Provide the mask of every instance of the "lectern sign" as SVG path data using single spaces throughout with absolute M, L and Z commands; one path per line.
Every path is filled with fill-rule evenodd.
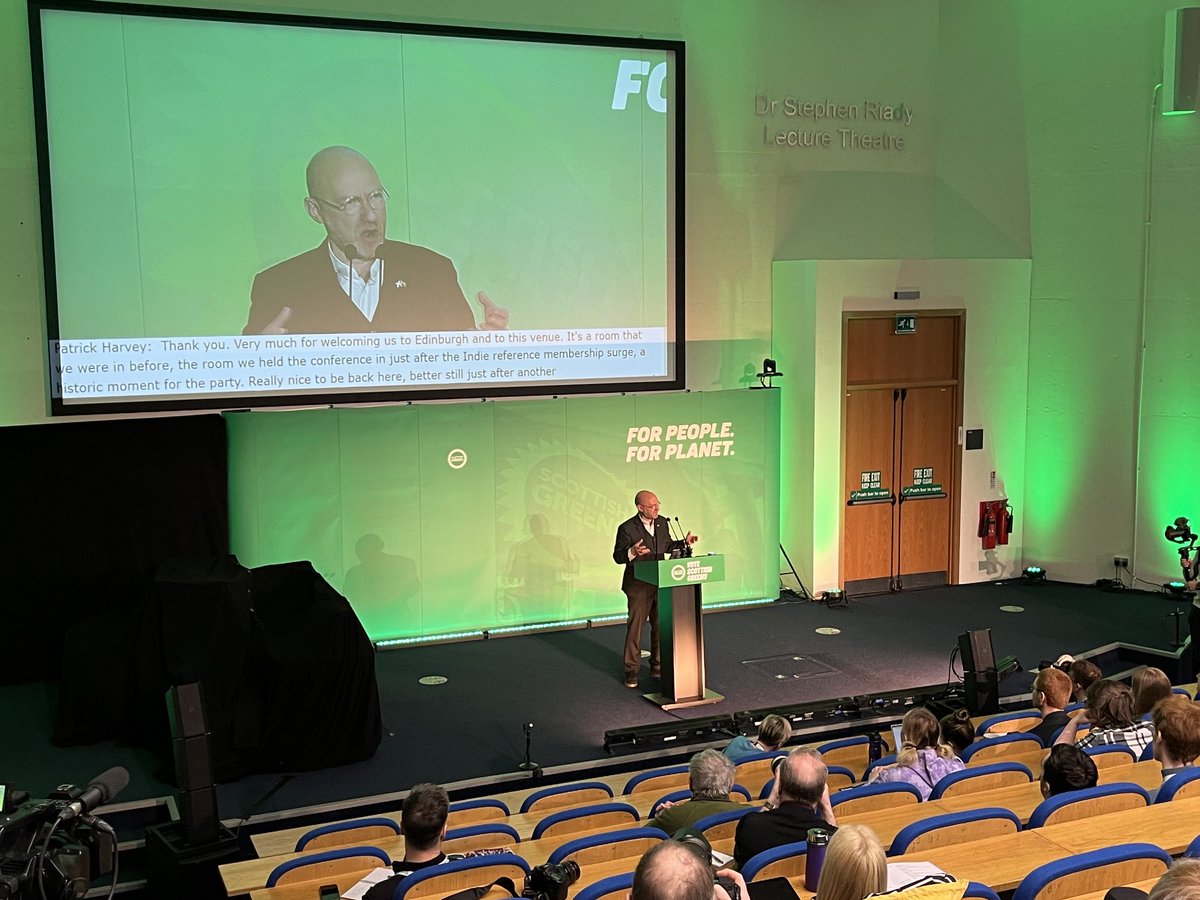
M 668 573 L 670 582 L 676 584 L 690 584 L 724 580 L 724 557 L 713 555 L 673 561 Z

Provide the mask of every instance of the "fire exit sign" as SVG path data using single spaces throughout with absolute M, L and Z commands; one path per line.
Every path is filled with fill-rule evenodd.
M 897 315 L 895 318 L 895 334 L 913 334 L 916 330 L 916 315 Z

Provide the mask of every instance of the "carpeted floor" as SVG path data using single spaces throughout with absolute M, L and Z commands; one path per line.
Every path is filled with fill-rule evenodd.
M 708 686 L 726 696 L 723 704 L 667 713 L 648 703 L 640 694 L 657 687 L 644 668 L 639 692 L 622 687 L 619 676 L 623 625 L 399 650 L 379 653 L 376 662 L 386 736 L 375 757 L 363 763 L 297 775 L 281 785 L 279 775 L 257 775 L 219 788 L 220 814 L 227 819 L 264 811 L 290 809 L 405 790 L 416 781 L 454 782 L 512 773 L 524 753 L 523 721 L 534 721 L 533 758 L 547 767 L 600 759 L 605 730 L 668 721 L 671 716 L 704 716 L 959 680 L 947 670 L 959 634 L 966 629 L 991 628 L 996 656 L 1016 655 L 1027 669 L 1063 652 L 1079 652 L 1117 641 L 1167 649 L 1172 639 L 1171 605 L 1155 594 L 1111 594 L 1080 585 L 971 585 L 852 600 L 848 607 L 833 609 L 814 603 L 780 603 L 705 616 Z M 0 690 L 4 729 L 0 750 L 0 780 L 41 796 L 63 781 L 80 783 L 113 764 L 127 765 L 133 778 L 121 800 L 167 795 L 174 790 L 163 777 L 163 763 L 146 750 L 104 744 L 59 749 L 48 742 L 53 706 L 53 685 L 25 684 Z M 445 684 L 424 687 L 417 680 L 426 675 L 445 676 Z M 1020 606 L 1024 612 L 1004 612 L 1001 606 Z M 816 630 L 829 627 L 841 630 L 832 636 Z

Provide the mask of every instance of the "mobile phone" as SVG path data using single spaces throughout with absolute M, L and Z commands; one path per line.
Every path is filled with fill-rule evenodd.
M 319 900 L 337 900 L 340 896 L 340 889 L 337 884 L 326 884 L 319 887 Z

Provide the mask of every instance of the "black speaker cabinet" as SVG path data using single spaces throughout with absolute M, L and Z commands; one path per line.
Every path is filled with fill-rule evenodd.
M 200 846 L 217 840 L 220 827 L 211 758 L 210 736 L 207 729 L 202 690 L 199 683 L 171 687 L 167 693 L 167 699 L 177 784 L 182 790 L 179 799 L 183 838 L 189 845 Z
M 1196 112 L 1200 107 L 1200 7 L 1185 7 L 1167 11 L 1164 47 L 1163 90 L 1163 113 Z
M 997 672 L 994 667 L 988 670 L 976 672 L 967 671 L 964 676 L 964 684 L 968 711 L 973 716 L 995 714 L 999 712 L 999 696 Z
M 167 694 L 169 724 L 172 738 L 176 739 L 208 734 L 208 730 L 204 707 L 203 691 L 200 682 L 171 686 Z
M 177 738 L 172 741 L 172 746 L 177 785 L 183 790 L 193 790 L 212 786 L 213 778 L 209 740 L 207 734 L 191 737 Z
M 980 629 L 964 632 L 959 638 L 960 656 L 964 672 L 981 672 L 995 668 L 995 660 L 990 629 Z

